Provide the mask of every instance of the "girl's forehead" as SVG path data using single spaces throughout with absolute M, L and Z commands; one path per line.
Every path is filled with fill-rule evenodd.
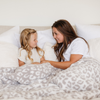
M 31 33 L 31 35 L 37 35 L 37 33 Z
M 36 33 L 32 33 L 30 36 L 30 38 L 34 38 L 38 36 L 37 35 Z

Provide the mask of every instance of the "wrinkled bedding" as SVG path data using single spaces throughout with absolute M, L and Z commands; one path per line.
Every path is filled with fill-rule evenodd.
M 14 76 L 14 72 L 15 74 L 17 68 L 0 68 L 0 100 L 3 99 L 12 99 L 16 98 L 22 98 L 28 100 L 34 99 L 35 100 L 71 100 L 78 99 L 89 100 L 97 98 L 100 98 L 100 82 L 99 84 L 100 78 L 100 63 L 94 59 L 90 58 L 84 58 L 73 64 L 67 69 L 66 70 L 56 69 L 51 66 L 48 64 L 45 66 L 49 65 L 51 68 L 48 75 L 44 77 L 36 79 L 30 81 L 30 84 L 23 84 L 19 82 L 14 77 L 17 75 Z M 8 77 L 12 75 L 13 77 Z M 22 99 L 19 99 L 20 100 Z

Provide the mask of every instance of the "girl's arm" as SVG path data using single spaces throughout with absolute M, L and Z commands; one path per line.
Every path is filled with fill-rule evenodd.
M 18 59 L 19 65 L 19 67 L 25 64 L 25 63 Z
M 41 62 L 44 63 L 48 62 L 53 66 L 57 68 L 64 69 L 68 69 L 66 68 L 70 67 L 70 65 L 76 62 L 81 59 L 83 55 L 77 54 L 71 54 L 70 59 L 70 61 L 58 62 L 45 60 Z
M 41 64 L 41 62 L 45 60 L 44 56 L 43 55 L 40 60 L 40 63 L 38 62 L 33 62 L 32 64 Z
M 19 67 L 25 64 L 25 63 L 19 60 Z M 41 64 L 38 62 L 34 62 L 31 64 Z

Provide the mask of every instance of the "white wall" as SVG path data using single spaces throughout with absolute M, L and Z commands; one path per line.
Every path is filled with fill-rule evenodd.
M 79 23 L 86 24 L 100 24 L 100 0 L 0 0 L 0 25 L 16 25 L 33 26 L 51 26 L 53 22 L 59 19 L 64 19 L 68 20 L 71 24 Z

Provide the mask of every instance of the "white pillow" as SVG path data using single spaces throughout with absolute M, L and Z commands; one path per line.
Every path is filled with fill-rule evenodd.
M 37 46 L 38 46 L 43 49 L 44 44 L 47 42 L 54 44 L 56 43 L 56 41 L 53 37 L 52 33 L 52 29 L 48 29 L 48 30 L 41 31 L 37 31 L 38 36 L 37 40 L 38 40 Z
M 100 37 L 100 26 L 94 25 L 88 25 L 76 24 L 76 29 L 78 36 L 82 37 L 88 41 L 88 40 Z
M 20 45 L 20 37 L 19 30 L 19 26 L 16 26 L 12 28 L 11 29 L 1 34 L 0 35 L 0 41 L 6 42 L 16 45 L 19 49 Z
M 19 66 L 18 61 L 18 57 L 17 59 L 18 55 L 18 47 L 10 43 L 4 42 L 0 42 L 0 68 L 3 67 L 18 67 Z
M 95 58 L 96 59 L 100 62 L 100 38 L 94 38 L 96 39 L 92 39 L 88 41 L 90 49 L 90 53 L 91 57 Z
M 45 56 L 45 60 L 58 61 L 56 55 L 52 46 L 54 45 L 48 42 L 47 41 L 44 45 L 43 50 L 45 51 L 44 58 Z

